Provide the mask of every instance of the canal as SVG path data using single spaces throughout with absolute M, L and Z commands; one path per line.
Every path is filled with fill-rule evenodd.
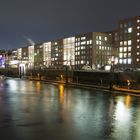
M 5 140 L 59 140 L 140 140 L 140 96 L 134 96 L 127 94 L 122 94 L 118 92 L 100 91 L 92 89 L 82 89 L 74 87 L 67 87 L 63 85 L 55 85 L 41 82 L 37 81 L 32 81 L 16 79 L 8 79 L 4 81 L 0 81 L 0 139 Z

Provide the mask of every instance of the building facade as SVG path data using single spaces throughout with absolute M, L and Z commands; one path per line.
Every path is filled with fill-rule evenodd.
M 140 68 L 140 16 L 136 16 L 138 17 L 127 18 L 129 19 L 124 19 L 119 21 L 119 27 L 118 31 L 119 37 L 119 64 L 118 64 L 120 68 L 131 68 L 135 69 L 136 68 Z
M 89 66 L 93 69 L 99 69 L 111 63 L 115 64 L 115 58 L 118 58 L 118 62 L 117 66 L 119 69 L 134 68 L 132 69 L 140 68 L 140 16 L 119 20 L 118 25 L 118 29 L 112 31 L 106 32 L 94 32 L 84 33 L 70 37 L 51 41 L 38 44 L 31 45 L 21 48 L 14 49 L 4 55 L 5 65 L 11 67 L 16 67 L 23 66 L 28 69 L 39 68 L 63 68 L 67 66 L 71 69 L 82 69 L 83 66 Z

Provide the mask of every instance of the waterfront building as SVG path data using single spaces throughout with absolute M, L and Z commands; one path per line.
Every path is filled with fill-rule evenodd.
M 136 16 L 138 17 L 134 17 L 120 20 L 119 23 L 118 33 L 119 35 L 119 62 L 118 64 L 120 68 L 136 68 L 140 68 L 140 16 Z
M 105 33 L 96 32 L 92 32 L 90 33 L 83 34 L 77 35 L 75 37 L 75 68 L 77 69 L 81 69 L 83 65 L 88 65 L 92 68 L 94 69 L 97 68 L 97 69 L 103 67 L 108 64 L 109 60 L 109 59 L 112 55 L 112 50 L 113 52 L 111 41 L 111 36 L 109 34 Z
M 12 67 L 16 67 L 23 66 L 29 69 L 38 68 L 42 69 L 43 68 L 52 68 L 61 69 L 66 67 L 66 65 L 70 69 L 77 69 L 79 70 L 83 68 L 81 67 L 88 66 L 94 69 L 101 69 L 107 65 L 115 64 L 116 66 L 118 69 L 135 68 L 133 69 L 140 68 L 140 16 L 119 20 L 118 24 L 118 28 L 112 31 L 104 32 L 95 32 L 83 33 L 70 37 L 58 39 L 52 41 L 40 43 L 35 44 L 11 50 L 11 55 L 5 53 L 5 62 L 6 66 Z M 116 65 L 114 59 L 118 57 L 118 64 Z
M 63 39 L 58 39 L 60 40 L 51 41 L 51 67 L 54 68 L 58 68 L 62 66 L 63 64 Z

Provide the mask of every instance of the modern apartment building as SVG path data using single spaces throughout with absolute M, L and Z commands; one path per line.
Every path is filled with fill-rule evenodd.
M 88 65 L 92 67 L 93 68 L 101 68 L 103 66 L 107 65 L 109 62 L 110 57 L 111 59 L 113 49 L 112 48 L 111 40 L 111 36 L 105 33 L 96 32 L 92 32 L 90 33 L 82 34 L 75 36 L 75 68 L 80 70 L 83 65 Z
M 119 26 L 118 30 L 119 38 L 119 55 L 118 53 L 119 58 L 119 62 L 118 64 L 120 68 L 140 68 L 140 16 L 136 16 L 138 17 L 127 18 L 129 19 L 124 19 L 119 21 Z

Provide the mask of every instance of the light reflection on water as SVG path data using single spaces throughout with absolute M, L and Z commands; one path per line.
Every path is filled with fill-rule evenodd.
M 41 81 L 31 81 L 11 79 L 0 84 L 4 84 L 0 88 L 0 106 L 1 116 L 0 121 L 3 121 L 4 113 L 8 114 L 11 118 L 11 125 L 16 126 L 15 130 L 20 136 L 23 130 L 27 131 L 27 133 L 21 135 L 29 136 L 36 139 L 40 136 L 48 137 L 45 132 L 40 134 L 36 133 L 31 136 L 31 132 L 45 130 L 52 135 L 52 131 L 56 134 L 51 136 L 55 139 L 55 137 L 59 139 L 75 139 L 79 140 L 92 139 L 98 140 L 102 139 L 109 140 L 115 139 L 116 140 L 140 140 L 140 97 L 135 97 L 130 95 L 126 95 L 92 90 L 67 87 L 62 84 L 58 85 L 52 85 L 40 82 Z M 37 127 L 28 127 L 28 130 L 21 126 L 29 126 L 33 124 L 41 124 Z

